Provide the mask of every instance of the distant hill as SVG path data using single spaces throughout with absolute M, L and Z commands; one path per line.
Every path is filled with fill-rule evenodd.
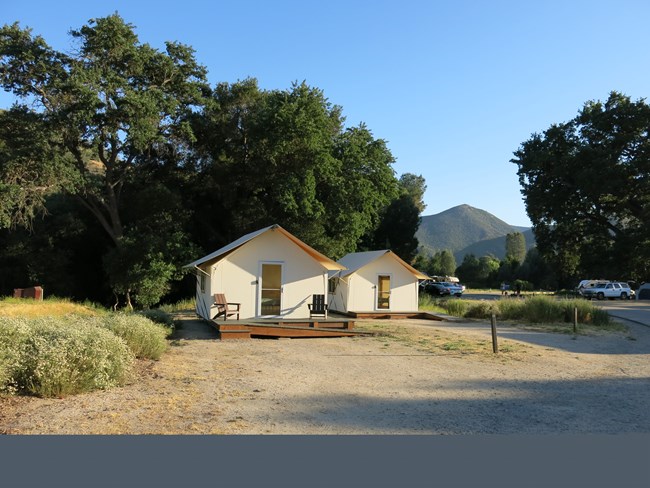
M 459 265 L 466 254 L 472 253 L 479 257 L 490 254 L 502 259 L 505 255 L 505 237 L 507 233 L 522 232 L 526 240 L 527 248 L 535 246 L 533 234 L 530 228 L 510 225 L 486 211 L 466 205 L 460 205 L 434 215 L 423 216 L 416 236 L 422 249 L 431 254 L 444 249 L 452 250 Z

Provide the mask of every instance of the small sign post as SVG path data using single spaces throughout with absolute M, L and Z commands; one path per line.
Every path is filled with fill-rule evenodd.
M 493 353 L 498 353 L 498 346 L 496 330 L 496 316 L 495 314 L 491 314 L 491 325 L 492 339 Z

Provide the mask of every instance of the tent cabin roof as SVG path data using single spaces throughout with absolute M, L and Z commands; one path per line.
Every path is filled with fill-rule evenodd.
M 380 250 L 376 251 L 372 251 L 353 253 L 349 253 L 338 261 L 345 269 L 337 273 L 330 273 L 330 277 L 337 275 L 343 278 L 352 274 L 383 256 L 388 255 L 418 279 L 428 279 L 429 277 L 415 269 L 390 250 Z
M 328 258 L 305 243 L 278 225 L 274 224 L 245 235 L 225 246 L 184 266 L 186 268 L 194 268 L 206 263 L 219 261 L 228 255 L 254 239 L 267 232 L 278 232 L 290 240 L 329 271 L 335 271 L 345 269 L 342 265 Z

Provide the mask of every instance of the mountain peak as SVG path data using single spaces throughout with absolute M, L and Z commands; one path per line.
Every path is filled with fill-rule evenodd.
M 462 204 L 436 214 L 422 217 L 419 229 L 416 234 L 422 248 L 431 253 L 447 249 L 451 250 L 456 255 L 469 247 L 483 241 L 494 241 L 486 253 L 491 253 L 498 257 L 502 257 L 505 253 L 505 235 L 514 232 L 521 232 L 522 228 L 512 226 L 484 210 L 476 208 L 466 204 Z M 529 247 L 533 245 L 531 237 Z
M 467 215 L 469 215 L 479 219 L 479 220 L 496 221 L 500 222 L 506 225 L 509 225 L 489 212 L 466 204 L 461 204 L 443 211 L 437 214 L 429 216 L 423 216 L 423 220 L 425 218 L 440 216 L 447 216 L 451 215 L 455 217 L 461 217 Z

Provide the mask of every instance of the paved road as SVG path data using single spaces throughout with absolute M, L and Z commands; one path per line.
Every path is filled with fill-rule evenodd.
M 650 327 L 650 300 L 631 300 L 627 301 L 619 300 L 611 300 L 599 301 L 593 300 L 592 303 L 608 311 L 610 316 L 635 322 Z

